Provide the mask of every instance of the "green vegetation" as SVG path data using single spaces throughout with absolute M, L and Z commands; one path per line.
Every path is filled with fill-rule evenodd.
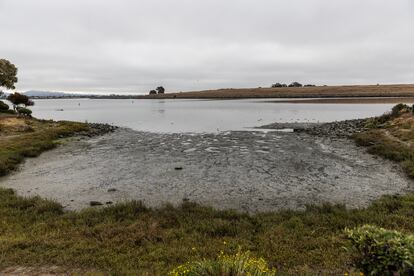
M 12 94 L 10 94 L 7 98 L 7 100 L 11 102 L 13 105 L 13 109 L 16 110 L 20 108 L 19 106 L 22 105 L 26 106 L 25 107 L 34 105 L 34 101 L 30 100 L 28 96 L 16 92 Z
M 0 112 L 8 111 L 9 109 L 9 105 L 8 105 L 2 101 L 0 101 Z
M 62 122 L 44 121 L 26 118 L 18 118 L 12 115 L 12 117 L 0 119 L 0 176 L 5 175 L 12 170 L 26 157 L 35 157 L 44 151 L 53 148 L 58 144 L 57 139 L 73 135 L 75 133 L 88 130 L 88 126 L 82 123 L 68 122 Z
M 16 109 L 18 114 L 30 117 L 32 113 L 32 111 L 30 109 L 22 107 L 17 107 Z
M 15 84 L 18 80 L 17 75 L 17 71 L 18 71 L 17 67 L 9 61 L 5 59 L 0 59 L 0 87 L 4 87 L 8 89 L 15 89 L 14 83 Z
M 414 195 L 385 197 L 373 203 L 370 207 L 360 210 L 348 210 L 342 206 L 325 205 L 320 207 L 310 206 L 304 211 L 285 211 L 252 215 L 242 214 L 231 211 L 220 211 L 190 203 L 185 203 L 178 207 L 167 206 L 159 209 L 148 209 L 138 202 L 131 202 L 100 209 L 87 209 L 80 212 L 64 212 L 59 204 L 39 198 L 24 198 L 16 196 L 11 190 L 0 189 L 0 269 L 16 265 L 27 266 L 42 266 L 55 265 L 72 268 L 99 270 L 103 272 L 158 275 L 165 275 L 180 264 L 207 259 L 214 259 L 221 250 L 228 256 L 238 252 L 239 247 L 267 260 L 270 267 L 275 268 L 282 273 L 295 274 L 310 274 L 323 273 L 342 274 L 350 269 L 353 255 L 342 248 L 346 243 L 343 232 L 346 227 L 351 228 L 364 224 L 371 224 L 408 233 L 414 233 Z
M 367 122 L 367 126 L 370 130 L 354 135 L 354 138 L 357 144 L 368 148 L 368 152 L 400 163 L 403 168 L 409 176 L 414 178 L 414 116 L 411 108 L 403 104 L 399 104 L 393 108 L 392 112 L 376 118 L 371 119 Z
M 206 276 L 210 275 L 229 276 L 247 275 L 256 276 L 272 276 L 276 275 L 276 270 L 269 268 L 267 262 L 262 258 L 251 257 L 249 252 L 244 252 L 246 253 L 239 252 L 234 255 L 226 255 L 222 252 L 215 260 L 208 260 L 198 261 L 181 265 L 174 269 L 170 273 L 171 276 Z
M 354 260 L 355 265 L 363 272 L 368 275 L 414 275 L 414 236 L 410 235 L 405 235 L 399 232 L 386 230 L 375 226 L 366 225 L 352 230 L 346 230 L 347 237 L 352 243 L 351 249 L 355 255 Z

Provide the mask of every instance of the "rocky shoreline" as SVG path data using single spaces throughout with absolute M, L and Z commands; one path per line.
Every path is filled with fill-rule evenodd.
M 109 133 L 111 133 L 118 129 L 119 127 L 108 124 L 94 123 L 89 123 L 88 122 L 89 130 L 82 133 L 81 132 L 81 136 L 94 137 L 103 135 Z
M 351 136 L 356 133 L 362 132 L 367 130 L 366 125 L 367 119 L 356 119 L 354 120 L 348 120 L 336 122 L 325 123 L 315 126 L 306 129 L 298 130 L 315 136 L 320 136 L 338 138 L 347 138 Z
M 275 123 L 258 127 L 258 129 L 293 129 L 294 132 L 300 132 L 309 134 L 315 136 L 323 137 L 340 138 L 347 138 L 357 133 L 367 130 L 365 126 L 368 119 L 355 119 L 353 120 L 349 120 L 341 121 L 326 123 Z

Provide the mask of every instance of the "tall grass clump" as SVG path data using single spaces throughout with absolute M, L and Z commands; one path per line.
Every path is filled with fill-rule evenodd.
M 267 262 L 262 258 L 258 258 L 251 256 L 250 252 L 239 252 L 233 255 L 226 255 L 222 253 L 214 260 L 203 260 L 184 264 L 177 267 L 170 272 L 170 276 L 242 276 L 246 275 L 255 276 L 272 276 L 276 275 L 276 270 L 269 268 Z

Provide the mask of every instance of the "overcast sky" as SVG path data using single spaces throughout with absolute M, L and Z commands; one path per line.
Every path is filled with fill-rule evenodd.
M 414 0 L 189 0 L 0 0 L 0 58 L 7 58 L 19 67 L 19 79 L 17 89 L 23 91 L 31 89 L 62 91 L 106 92 L 129 92 L 144 93 L 159 85 L 164 85 L 168 91 L 182 91 L 229 87 L 249 87 L 268 86 L 272 83 L 298 81 L 303 83 L 336 84 L 414 83 Z

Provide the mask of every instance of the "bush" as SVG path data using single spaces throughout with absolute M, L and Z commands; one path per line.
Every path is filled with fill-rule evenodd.
M 272 84 L 271 88 L 278 88 L 287 87 L 287 85 L 286 84 L 276 83 L 274 84 Z
M 392 108 L 391 115 L 393 117 L 397 117 L 402 113 L 411 111 L 411 109 L 408 105 L 401 103 L 396 105 Z
M 30 117 L 32 113 L 33 112 L 29 109 L 22 107 L 17 107 L 16 109 L 18 113 L 18 114 Z
M 170 275 L 177 276 L 191 275 L 204 276 L 223 276 L 244 275 L 267 276 L 276 275 L 276 271 L 269 268 L 267 262 L 262 258 L 251 257 L 249 252 L 241 253 L 240 252 L 234 255 L 228 255 L 220 254 L 216 260 L 205 260 L 197 262 L 189 263 L 179 266 L 170 272 Z
M 0 112 L 7 111 L 9 110 L 9 105 L 8 105 L 2 101 L 0 101 Z
M 294 82 L 290 84 L 289 87 L 302 87 L 303 85 L 301 83 L 297 82 Z
M 354 256 L 353 262 L 356 267 L 367 275 L 413 275 L 414 271 L 414 236 L 410 235 L 405 235 L 399 232 L 386 230 L 375 226 L 366 225 L 350 230 L 345 230 L 348 240 L 350 240 L 352 245 L 349 249 L 353 252 Z

